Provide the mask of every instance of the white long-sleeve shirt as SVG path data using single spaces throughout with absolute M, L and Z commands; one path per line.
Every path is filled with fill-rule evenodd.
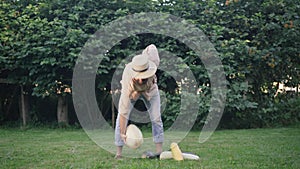
M 131 63 L 127 64 L 123 72 L 121 83 L 122 88 L 121 90 L 121 94 L 119 102 L 119 113 L 125 116 L 126 117 L 128 117 L 131 109 L 130 110 L 131 103 L 130 105 L 131 100 L 136 100 L 141 95 L 142 95 L 149 101 L 153 96 L 158 95 L 159 95 L 159 92 L 157 84 L 157 80 L 156 75 L 153 76 L 149 78 L 146 84 L 139 85 L 139 84 L 134 83 L 132 79 L 135 78 L 132 76 L 131 69 Z M 153 61 L 156 65 L 157 66 L 159 66 L 160 59 L 159 58 L 158 52 L 156 47 L 152 44 L 147 47 L 143 52 L 147 53 L 149 56 L 149 60 Z

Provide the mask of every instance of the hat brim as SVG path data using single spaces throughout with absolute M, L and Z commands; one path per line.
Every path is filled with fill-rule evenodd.
M 132 63 L 131 63 L 128 65 L 133 78 L 147 79 L 148 78 L 152 76 L 156 73 L 157 69 L 157 67 L 154 62 L 153 62 L 149 60 L 149 67 L 146 71 L 142 72 L 137 72 L 132 69 Z

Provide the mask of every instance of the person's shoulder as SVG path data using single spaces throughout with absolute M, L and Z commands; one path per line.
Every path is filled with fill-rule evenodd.
M 130 62 L 126 64 L 124 70 L 123 71 L 122 80 L 129 81 L 132 77 L 132 63 Z
M 131 71 L 132 67 L 132 62 L 128 62 L 130 63 L 125 64 L 124 72 L 128 72 Z

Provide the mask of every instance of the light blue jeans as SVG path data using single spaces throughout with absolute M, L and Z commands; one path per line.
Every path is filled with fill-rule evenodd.
M 152 126 L 152 131 L 153 139 L 154 143 L 162 143 L 164 140 L 164 136 L 163 125 L 161 117 L 160 108 L 160 95 L 158 94 L 154 96 L 149 101 L 143 96 L 142 95 L 137 99 L 141 99 L 144 103 L 146 107 L 149 114 Z M 119 121 L 120 117 L 120 112 L 117 117 L 115 131 L 115 145 L 118 146 L 122 146 L 125 144 L 124 143 L 120 136 L 120 125 Z M 131 99 L 130 102 L 128 102 L 130 105 L 129 114 L 131 112 L 136 101 Z M 128 123 L 128 118 L 126 118 L 127 120 Z

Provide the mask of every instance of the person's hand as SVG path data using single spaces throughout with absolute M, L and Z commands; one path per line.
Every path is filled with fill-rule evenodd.
M 138 84 L 142 84 L 143 83 L 142 79 L 138 78 L 134 78 L 132 79 L 133 83 Z
M 134 90 L 131 94 L 131 99 L 136 100 L 139 98 L 140 94 L 139 92 L 135 91 Z
M 128 137 L 124 134 L 120 134 L 121 138 L 122 139 L 125 144 L 126 142 L 126 138 Z

